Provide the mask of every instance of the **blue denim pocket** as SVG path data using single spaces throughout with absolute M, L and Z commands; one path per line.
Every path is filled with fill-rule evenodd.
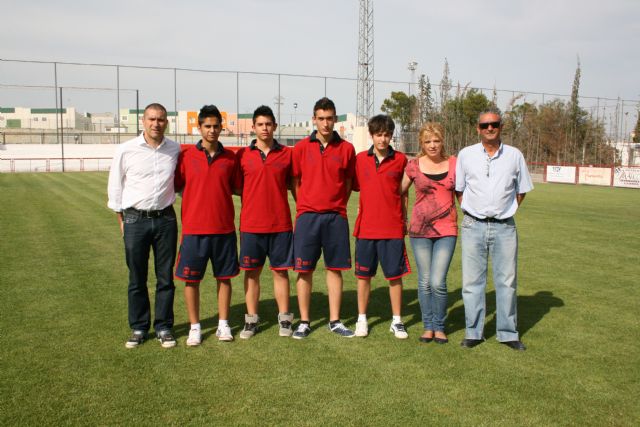
M 461 227 L 464 228 L 468 228 L 472 226 L 475 221 L 474 219 L 467 215 L 464 215 L 461 223 Z
M 136 223 L 139 219 L 141 214 L 132 212 L 125 212 L 123 216 L 123 220 L 125 224 L 132 224 Z

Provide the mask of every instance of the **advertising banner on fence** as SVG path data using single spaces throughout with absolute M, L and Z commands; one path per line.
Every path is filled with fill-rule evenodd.
M 589 167 L 579 167 L 579 178 L 578 183 L 583 184 L 611 186 L 611 174 L 612 170 L 611 168 Z
M 575 184 L 576 166 L 565 166 L 547 165 L 546 170 L 546 182 L 563 183 L 568 183 Z
M 614 186 L 621 187 L 640 188 L 640 167 L 616 167 L 614 170 Z

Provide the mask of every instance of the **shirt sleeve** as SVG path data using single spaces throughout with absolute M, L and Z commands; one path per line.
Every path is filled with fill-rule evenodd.
M 348 180 L 349 178 L 353 179 L 355 175 L 355 168 L 356 158 L 355 149 L 353 145 L 349 143 L 349 148 L 347 158 L 347 166 L 345 172 L 345 176 Z
M 242 190 L 244 183 L 244 178 L 242 168 L 242 158 L 245 152 L 245 149 L 241 149 L 236 153 L 235 158 L 234 170 L 232 182 L 232 189 L 238 189 Z
M 304 148 L 299 141 L 293 148 L 292 159 L 292 176 L 299 179 L 302 173 L 301 169 L 301 162 Z
M 518 173 L 516 183 L 516 194 L 523 194 L 529 192 L 534 189 L 533 185 L 524 156 L 519 152 L 518 161 Z
M 450 164 L 449 170 L 452 175 L 451 178 L 453 179 L 454 185 L 456 181 L 457 172 L 456 174 L 457 162 L 457 158 L 454 156 L 450 156 L 449 161 L 449 166 Z
M 456 160 L 455 177 L 455 190 L 458 192 L 463 192 L 466 186 L 466 177 L 465 172 L 463 167 L 464 159 L 464 153 L 461 151 Z
M 116 151 L 113 158 L 109 174 L 108 183 L 108 207 L 116 212 L 122 212 L 122 198 L 124 174 L 124 160 L 123 151 L 120 145 Z
M 178 193 L 182 192 L 186 183 L 184 165 L 184 150 L 179 153 L 174 179 L 175 192 Z
M 360 186 L 358 176 L 358 170 L 359 172 L 358 164 L 359 162 L 358 157 L 356 157 L 355 172 L 352 183 L 352 191 L 360 192 Z
M 415 181 L 415 169 L 414 165 L 416 164 L 417 160 L 413 160 L 409 162 L 408 162 L 405 168 L 405 172 L 408 177 L 409 177 L 411 181 Z

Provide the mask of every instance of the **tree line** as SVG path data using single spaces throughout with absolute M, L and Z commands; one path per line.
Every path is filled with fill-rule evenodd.
M 570 100 L 553 99 L 542 103 L 521 101 L 522 95 L 512 96 L 503 114 L 503 141 L 520 149 L 528 162 L 551 163 L 609 164 L 616 162 L 614 148 L 608 144 L 603 118 L 594 117 L 579 105 L 580 63 L 578 59 Z M 424 74 L 420 76 L 415 95 L 400 91 L 391 93 L 383 102 L 381 110 L 390 115 L 399 125 L 400 140 L 404 143 L 405 152 L 418 152 L 418 131 L 423 122 L 439 121 L 445 128 L 445 146 L 449 153 L 456 153 L 462 148 L 478 141 L 476 129 L 478 114 L 489 107 L 497 108 L 497 92 L 494 88 L 491 99 L 478 89 L 452 84 L 449 74 L 449 67 L 445 58 L 443 75 L 439 85 L 438 103 L 435 99 L 434 89 L 428 78 Z

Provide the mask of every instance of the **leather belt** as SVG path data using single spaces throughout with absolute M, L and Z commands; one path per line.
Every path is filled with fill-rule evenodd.
M 124 213 L 131 213 L 136 214 L 142 217 L 149 218 L 157 218 L 162 216 L 171 211 L 172 207 L 171 205 L 161 210 L 140 210 L 133 208 L 128 208 L 124 210 Z
M 504 219 L 492 218 L 494 217 L 479 218 L 472 215 L 465 211 L 464 210 L 464 215 L 468 216 L 479 222 L 494 223 L 501 223 L 499 224 L 507 223 L 511 218 L 511 217 Z

